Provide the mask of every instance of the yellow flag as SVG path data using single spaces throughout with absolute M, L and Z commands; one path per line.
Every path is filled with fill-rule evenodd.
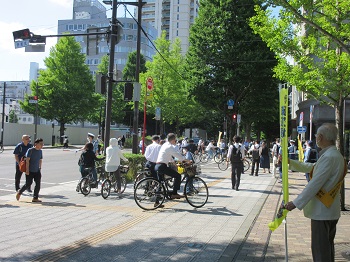
M 300 162 L 303 162 L 304 158 L 304 154 L 302 145 L 301 140 L 302 139 L 298 139 L 298 157 Z
M 282 153 L 282 175 L 283 197 L 283 201 L 274 221 L 269 224 L 269 229 L 273 231 L 278 228 L 278 227 L 282 222 L 285 218 L 288 212 L 284 207 L 284 203 L 288 203 L 289 199 L 288 170 L 288 137 L 287 139 L 288 133 L 288 89 L 281 88 L 280 93 L 280 133 Z

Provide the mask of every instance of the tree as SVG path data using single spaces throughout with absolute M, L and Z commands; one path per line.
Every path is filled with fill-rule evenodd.
M 15 110 L 11 109 L 13 110 L 10 110 L 9 115 L 9 122 L 12 123 L 18 123 L 18 117 Z
M 187 58 L 188 73 L 192 80 L 192 91 L 199 103 L 207 109 L 214 110 L 221 112 L 218 116 L 224 115 L 231 125 L 231 118 L 233 113 L 238 113 L 242 115 L 242 123 L 247 127 L 255 127 L 258 134 L 262 127 L 261 123 L 270 123 L 278 118 L 278 93 L 277 84 L 273 77 L 272 69 L 276 64 L 274 53 L 270 51 L 260 38 L 254 34 L 248 23 L 250 17 L 255 15 L 253 0 L 244 1 L 240 0 L 203 0 L 195 24 L 191 27 L 189 52 Z M 234 110 L 227 110 L 227 99 L 234 99 Z M 264 112 L 269 109 L 269 115 Z M 249 129 L 246 135 L 250 137 Z
M 181 53 L 180 40 L 176 39 L 173 43 L 166 39 L 166 32 L 164 31 L 161 36 L 155 42 L 156 48 L 160 51 L 153 58 L 153 62 L 146 62 L 147 72 L 139 76 L 141 83 L 146 83 L 147 77 L 152 77 L 154 84 L 153 99 L 148 101 L 150 107 L 149 112 L 153 114 L 155 113 L 155 107 L 161 107 L 161 128 L 163 127 L 163 122 L 175 125 L 175 133 L 180 137 L 180 127 L 189 123 L 195 118 L 200 117 L 197 113 L 200 109 L 200 105 L 190 96 L 189 89 L 190 84 L 184 77 L 184 59 Z M 145 85 L 143 85 L 142 94 L 146 93 Z M 145 95 L 142 95 L 142 99 L 144 99 Z M 161 129 L 161 133 L 165 131 Z
M 49 57 L 45 58 L 44 62 L 47 68 L 40 71 L 37 84 L 33 81 L 31 84 L 32 95 L 38 96 L 38 115 L 49 120 L 57 120 L 60 124 L 60 136 L 64 136 L 65 124 L 85 120 L 91 112 L 97 110 L 98 103 L 95 102 L 98 98 L 94 93 L 94 83 L 88 67 L 85 63 L 85 55 L 81 53 L 81 45 L 75 41 L 74 37 L 66 36 L 60 38 L 57 44 L 51 49 Z M 28 103 L 28 97 L 27 95 L 21 105 L 22 109 L 27 112 L 34 114 L 36 105 Z
M 278 63 L 274 70 L 276 77 L 293 85 L 313 98 L 330 105 L 335 109 L 335 120 L 339 133 L 336 147 L 344 154 L 343 139 L 343 110 L 344 100 L 350 95 L 350 61 L 349 52 L 350 26 L 348 22 L 350 5 L 348 1 L 296 1 L 277 0 L 270 2 L 281 6 L 279 18 L 272 17 L 269 12 L 257 6 L 257 15 L 251 19 L 251 26 L 277 55 Z M 289 64 L 286 57 L 292 57 L 296 64 Z

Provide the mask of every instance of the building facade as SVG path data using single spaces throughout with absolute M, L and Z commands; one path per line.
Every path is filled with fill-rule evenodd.
M 190 28 L 198 14 L 199 6 L 199 0 L 145 0 L 146 3 L 142 9 L 142 20 L 149 23 L 154 26 L 157 30 L 158 37 L 161 36 L 162 31 L 166 31 L 166 35 L 168 40 L 173 41 L 178 37 L 181 41 L 181 51 L 183 55 L 188 51 L 189 45 L 189 36 Z
M 101 4 L 98 0 L 74 0 L 73 7 L 73 19 L 58 21 L 58 34 L 87 33 L 102 32 L 109 28 L 110 24 L 110 20 L 107 16 L 107 12 L 105 6 Z M 120 42 L 116 45 L 115 52 L 115 60 L 114 62 L 116 70 L 122 71 L 124 69 L 129 53 L 136 51 L 137 43 L 137 30 L 138 26 L 136 21 L 132 18 L 117 18 L 123 30 L 120 34 Z M 93 35 L 89 36 L 75 36 L 76 41 L 81 44 L 81 52 L 86 54 L 86 63 L 89 67 L 92 74 L 95 74 L 98 65 L 101 61 L 101 58 L 109 53 L 109 43 L 107 35 Z M 141 54 L 145 57 L 146 61 L 151 60 L 155 52 L 152 43 L 142 33 L 141 38 Z M 157 35 L 157 31 L 151 24 L 143 22 L 142 25 L 143 29 L 148 33 L 150 39 L 156 40 Z

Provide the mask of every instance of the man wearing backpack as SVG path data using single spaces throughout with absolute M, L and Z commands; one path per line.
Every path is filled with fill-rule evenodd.
M 13 153 L 15 155 L 16 165 L 15 182 L 15 186 L 16 192 L 21 189 L 20 185 L 20 181 L 22 176 L 22 171 L 20 171 L 19 167 L 19 163 L 21 159 L 21 158 L 25 156 L 28 149 L 32 148 L 33 146 L 30 142 L 30 136 L 25 134 L 25 135 L 22 136 L 22 142 L 16 145 L 16 146 Z M 30 187 L 26 190 L 30 193 L 32 192 L 31 188 Z
M 234 135 L 233 140 L 233 145 L 230 145 L 229 150 L 228 148 L 227 161 L 229 161 L 230 160 L 232 167 L 231 175 L 232 189 L 236 189 L 234 190 L 239 191 L 239 188 L 241 175 L 243 168 L 243 160 L 245 157 L 245 150 L 243 146 L 239 143 L 241 139 L 240 137 Z
M 272 173 L 273 177 L 277 178 L 278 177 L 276 173 L 277 173 L 278 163 L 278 157 L 280 149 L 279 137 L 278 139 L 277 137 L 274 146 L 273 144 L 272 152 L 273 162 L 273 166 Z
M 254 144 L 251 147 L 249 151 L 251 154 L 252 152 L 252 165 L 251 174 L 249 175 L 253 176 L 255 170 L 255 176 L 258 176 L 259 167 L 260 159 L 259 149 L 260 147 L 259 142 L 257 139 Z
M 310 163 L 314 163 L 317 162 L 318 157 L 318 153 L 316 149 L 314 148 L 313 147 L 313 142 L 310 140 L 305 142 L 306 146 L 304 158 L 304 162 Z M 310 180 L 309 173 L 305 173 L 306 180 L 309 182 Z

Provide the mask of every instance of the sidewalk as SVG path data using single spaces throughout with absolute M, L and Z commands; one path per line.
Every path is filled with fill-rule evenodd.
M 278 229 L 273 232 L 269 231 L 267 224 L 274 219 L 275 213 L 279 206 L 282 200 L 281 189 L 282 191 L 282 184 L 276 182 L 272 187 L 270 192 L 264 204 L 262 205 L 260 214 L 256 218 L 255 223 L 253 223 L 246 240 L 238 254 L 236 253 L 233 260 L 232 258 L 225 260 L 221 259 L 220 261 L 260 261 L 270 262 L 285 261 L 285 234 L 284 223 Z M 288 257 L 289 261 L 312 261 L 311 247 L 311 239 L 310 220 L 304 217 L 303 212 L 296 209 L 287 214 L 287 227 Z M 335 241 L 335 249 L 336 255 L 335 261 L 350 261 L 350 178 L 348 174 L 345 180 L 345 206 L 348 211 L 342 211 L 342 215 L 338 223 Z M 306 183 L 305 176 L 301 173 L 293 172 L 289 172 L 289 192 L 291 202 L 302 191 Z
M 269 174 L 261 174 L 257 177 L 246 174 L 242 175 L 240 191 L 231 190 L 230 170 L 222 172 L 212 163 L 202 167 L 202 177 L 209 186 L 209 202 L 201 209 L 192 208 L 185 200 L 165 201 L 165 208 L 152 211 L 144 211 L 137 207 L 133 199 L 133 187 L 129 185 L 122 199 L 113 194 L 104 201 L 98 190 L 92 190 L 89 196 L 85 197 L 75 192 L 76 180 L 41 190 L 43 203 L 31 203 L 31 196 L 23 194 L 19 202 L 15 200 L 15 193 L 0 197 L 0 261 L 10 262 L 25 261 L 114 261 L 121 262 L 140 261 L 144 262 L 167 261 L 191 262 L 264 261 L 285 261 L 284 226 L 282 225 L 272 233 L 268 230 L 268 223 L 274 219 L 276 210 L 281 202 L 281 185 Z M 310 246 L 310 220 L 303 217 L 303 211 L 294 210 L 287 215 L 289 261 L 312 261 Z M 336 243 L 336 261 L 350 261 L 350 238 L 350 211 L 344 211 L 337 228 Z M 303 174 L 290 172 L 290 199 L 293 200 L 306 184 Z M 350 210 L 350 178 L 346 176 L 346 207 Z

